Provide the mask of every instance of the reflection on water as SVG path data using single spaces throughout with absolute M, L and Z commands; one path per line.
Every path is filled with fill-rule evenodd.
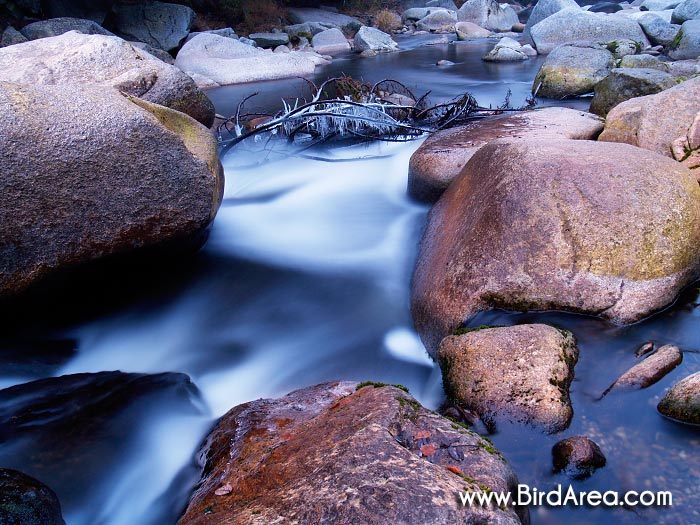
M 227 179 L 225 199 L 205 248 L 185 270 L 162 269 L 163 276 L 142 277 L 142 288 L 104 309 L 56 325 L 41 318 L 33 320 L 30 329 L 2 347 L 15 364 L 0 368 L 0 379 L 6 386 L 49 375 L 110 370 L 150 373 L 172 371 L 188 373 L 199 389 L 206 407 L 199 416 L 168 404 L 130 419 L 127 426 L 132 446 L 113 449 L 119 467 L 102 472 L 94 490 L 64 498 L 67 522 L 73 525 L 173 524 L 197 473 L 187 467 L 213 419 L 239 403 L 260 397 L 278 396 L 293 389 L 331 379 L 372 380 L 406 384 L 423 403 L 435 409 L 443 399 L 439 373 L 412 330 L 408 306 L 410 274 L 427 209 L 408 200 L 405 191 L 408 159 L 419 143 L 366 145 L 333 153 L 351 157 L 380 155 L 384 158 L 344 163 L 323 163 L 297 158 L 246 171 L 232 168 L 245 162 L 235 150 L 224 161 Z M 524 481 L 543 488 L 562 480 L 550 474 L 549 448 L 560 437 L 584 433 L 597 440 L 608 457 L 609 465 L 586 481 L 576 483 L 583 488 L 677 488 L 675 509 L 641 514 L 568 509 L 533 511 L 533 524 L 640 523 L 647 521 L 697 523 L 698 434 L 665 421 L 655 413 L 655 402 L 670 382 L 698 369 L 697 309 L 692 306 L 693 291 L 678 306 L 650 321 L 624 329 L 594 319 L 560 314 L 514 315 L 501 312 L 484 313 L 475 323 L 509 324 L 539 320 L 572 329 L 580 342 L 581 355 L 572 392 L 575 415 L 572 427 L 561 436 L 540 436 L 523 429 L 502 428 L 494 438 Z M 315 81 L 344 73 L 374 81 L 394 77 L 420 93 L 430 90 L 434 102 L 471 91 L 482 105 L 499 105 L 511 88 L 515 106 L 524 103 L 541 58 L 516 64 L 488 64 L 479 59 L 494 44 L 486 41 L 418 46 L 426 40 L 444 38 L 430 35 L 401 42 L 407 51 L 365 59 L 347 56 L 318 71 Z M 651 389 L 596 400 L 602 391 L 634 361 L 634 348 L 648 339 L 679 344 L 686 352 L 683 365 Z M 277 107 L 281 96 L 306 90 L 304 80 L 285 80 L 219 89 L 210 93 L 220 114 L 231 114 L 242 96 L 259 89 L 258 106 Z M 18 350 L 37 340 L 59 341 L 59 360 L 46 359 L 46 345 L 38 347 L 35 360 L 17 358 Z M 456 65 L 437 68 L 436 61 L 451 60 Z M 116 292 L 105 283 L 107 302 Z M 13 445 L 0 441 L 0 455 Z M 70 493 L 65 487 L 54 487 L 61 495 Z M 68 469 L 72 458 L 60 459 Z

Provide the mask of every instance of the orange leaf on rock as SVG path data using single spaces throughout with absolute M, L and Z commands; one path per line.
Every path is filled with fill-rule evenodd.
M 437 449 L 436 448 L 433 444 L 426 444 L 426 445 L 421 446 L 420 451 L 423 456 L 427 457 L 431 456 L 435 454 Z
M 431 436 L 431 432 L 427 431 L 419 431 L 414 434 L 414 438 L 415 440 L 424 439 L 429 439 Z

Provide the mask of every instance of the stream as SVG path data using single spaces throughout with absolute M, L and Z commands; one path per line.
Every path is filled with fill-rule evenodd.
M 421 141 L 334 148 L 326 152 L 330 159 L 355 159 L 347 162 L 322 162 L 297 157 L 248 169 L 236 168 L 248 160 L 234 148 L 223 160 L 226 176 L 226 195 L 204 248 L 193 258 L 174 259 L 109 281 L 101 279 L 23 314 L 4 312 L 0 340 L 0 387 L 5 388 L 42 378 L 88 372 L 116 371 L 145 374 L 178 372 L 189 375 L 164 378 L 154 390 L 145 389 L 108 412 L 82 414 L 69 425 L 54 426 L 57 410 L 48 409 L 16 432 L 0 430 L 0 465 L 26 471 L 57 491 L 68 525 L 174 525 L 198 476 L 193 457 L 215 419 L 238 404 L 261 397 L 277 397 L 292 390 L 331 379 L 370 380 L 404 384 L 426 407 L 437 408 L 444 399 L 439 369 L 428 356 L 412 327 L 409 309 L 410 275 L 428 208 L 406 197 L 407 162 Z M 672 308 L 642 323 L 620 328 L 590 317 L 560 313 L 483 312 L 470 325 L 547 322 L 574 332 L 581 353 L 571 391 L 575 417 L 569 430 L 550 437 L 519 427 L 502 426 L 491 438 L 513 466 L 521 482 L 546 490 L 569 479 L 551 472 L 551 445 L 565 437 L 584 434 L 598 442 L 609 464 L 587 480 L 573 482 L 576 490 L 672 490 L 674 507 L 653 509 L 531 508 L 532 524 L 575 524 L 700 523 L 700 433 L 664 419 L 656 411 L 656 402 L 673 382 L 700 369 L 699 290 L 691 286 Z M 403 51 L 367 59 L 346 55 L 317 70 L 315 81 L 344 74 L 374 82 L 386 78 L 400 80 L 419 94 L 430 90 L 433 103 L 470 91 L 482 106 L 499 106 L 511 89 L 513 106 L 524 104 L 542 57 L 515 64 L 486 63 L 480 59 L 494 44 L 486 41 L 448 43 L 441 35 L 398 38 Z M 600 394 L 635 361 L 635 349 L 647 340 L 677 344 L 684 352 L 684 362 L 665 379 L 645 390 L 612 395 L 600 400 Z M 281 96 L 293 96 L 305 88 L 304 80 L 294 79 L 218 88 L 209 92 L 219 114 L 232 115 L 239 101 L 254 90 L 260 93 L 249 104 L 263 108 L 278 107 Z M 89 437 L 68 448 L 62 434 L 84 424 L 90 418 Z M 14 414 L 24 399 L 0 394 L 0 414 Z M 566 101 L 570 107 L 586 108 L 586 100 Z M 435 66 L 442 58 L 456 65 Z

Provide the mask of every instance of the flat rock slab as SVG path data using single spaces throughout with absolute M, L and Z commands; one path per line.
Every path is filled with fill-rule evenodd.
M 443 381 L 448 395 L 465 407 L 477 413 L 491 431 L 495 431 L 499 421 L 508 421 L 538 427 L 551 434 L 567 428 L 573 414 L 568 389 L 574 375 L 574 366 L 579 356 L 573 334 L 547 325 L 533 324 L 507 327 L 484 328 L 461 335 L 449 336 L 440 343 L 438 357 L 443 373 Z
M 357 383 L 338 382 L 323 384 L 293 392 L 283 398 L 260 400 L 238 406 L 221 418 L 199 454 L 204 473 L 178 525 L 265 525 L 281 523 L 352 525 L 417 524 L 446 525 L 483 523 L 517 525 L 521 520 L 513 508 L 461 507 L 456 496 L 458 491 L 475 490 L 513 491 L 517 483 L 515 475 L 498 451 L 481 437 L 424 408 L 403 390 L 390 386 L 366 386 L 358 389 Z M 527 510 L 521 509 L 522 523 L 527 523 Z
M 539 110 L 518 112 L 477 120 L 466 125 L 433 133 L 416 151 L 409 161 L 408 192 L 412 197 L 424 202 L 435 202 L 463 168 L 476 151 L 489 142 L 497 138 L 514 137 L 531 138 L 540 137 L 544 139 L 559 138 L 582 139 L 586 140 L 595 139 L 602 130 L 604 125 L 601 118 L 586 112 L 565 108 L 546 108 Z
M 700 372 L 696 372 L 680 381 L 671 387 L 659 403 L 657 408 L 661 414 L 674 420 L 684 423 L 695 425 L 700 425 Z
M 435 355 L 439 342 L 479 311 L 496 307 L 513 310 L 564 310 L 598 315 L 619 323 L 635 322 L 670 304 L 681 290 L 700 276 L 700 188 L 691 171 L 670 158 L 627 145 L 580 140 L 552 139 L 498 139 L 479 149 L 429 213 L 413 279 L 412 308 L 414 323 L 429 352 Z
M 616 380 L 606 391 L 604 395 L 616 390 L 633 390 L 646 388 L 656 383 L 664 377 L 681 363 L 683 358 L 683 354 L 677 346 L 671 345 L 664 345 L 651 355 L 647 357 L 641 362 L 631 368 Z

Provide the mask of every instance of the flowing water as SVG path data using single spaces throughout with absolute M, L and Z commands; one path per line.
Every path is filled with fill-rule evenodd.
M 73 292 L 29 312 L 4 312 L 0 383 L 4 388 L 47 376 L 116 370 L 138 373 L 182 372 L 190 376 L 198 391 L 178 376 L 157 389 L 122 400 L 122 408 L 84 415 L 95 428 L 72 448 L 63 447 L 66 438 L 49 424 L 61 410 L 48 410 L 14 433 L 0 430 L 0 465 L 18 468 L 45 481 L 60 494 L 68 525 L 173 525 L 198 475 L 192 458 L 215 418 L 239 403 L 261 397 L 280 396 L 293 389 L 332 379 L 373 380 L 406 384 L 421 402 L 435 409 L 443 400 L 440 374 L 413 331 L 409 311 L 410 276 L 427 208 L 408 199 L 405 192 L 408 160 L 421 141 L 336 148 L 326 153 L 336 159 L 368 159 L 331 163 L 295 158 L 244 170 L 245 154 L 234 151 L 224 159 L 227 192 L 207 243 L 195 257 L 139 269 L 137 274 L 93 281 L 83 293 Z M 541 314 L 483 313 L 473 323 L 512 324 L 542 320 L 574 331 L 581 353 L 572 392 L 575 415 L 571 428 L 558 436 L 546 436 L 520 428 L 502 427 L 492 438 L 513 465 L 522 481 L 543 490 L 567 480 L 551 474 L 550 446 L 560 438 L 584 433 L 599 442 L 608 458 L 608 465 L 588 480 L 574 483 L 580 490 L 674 490 L 675 506 L 669 510 L 532 509 L 533 524 L 699 523 L 700 433 L 664 420 L 655 412 L 655 403 L 671 382 L 699 369 L 697 289 L 689 289 L 673 308 L 643 323 L 621 329 L 593 318 L 555 313 Z M 419 94 L 429 90 L 435 103 L 470 91 L 482 105 L 500 105 L 510 89 L 514 106 L 524 103 L 541 59 L 514 64 L 488 64 L 479 59 L 492 45 L 487 42 L 447 43 L 443 37 L 433 35 L 401 40 L 404 51 L 364 60 L 348 55 L 317 71 L 315 82 L 344 73 L 373 82 L 386 78 L 401 80 Z M 678 345 L 686 352 L 683 364 L 667 378 L 648 390 L 598 399 L 603 390 L 635 360 L 634 349 L 649 339 Z M 221 114 L 232 114 L 238 102 L 252 91 L 260 91 L 251 106 L 276 107 L 282 96 L 295 96 L 307 87 L 302 80 L 286 80 L 217 89 L 209 93 Z M 0 394 L 0 417 L 15 410 L 23 399 Z M 441 58 L 455 62 L 454 66 L 436 67 Z M 49 458 L 39 461 L 37 447 Z

